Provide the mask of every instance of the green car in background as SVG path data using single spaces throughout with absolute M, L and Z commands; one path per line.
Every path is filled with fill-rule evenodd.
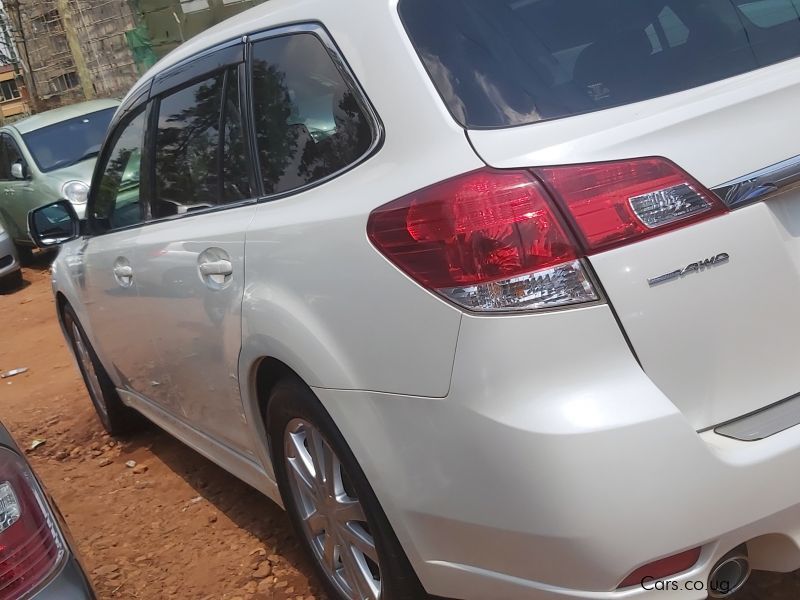
M 83 218 L 89 186 L 95 162 L 108 127 L 119 103 L 117 100 L 93 100 L 40 113 L 0 128 L 0 221 L 16 245 L 23 261 L 33 247 L 27 231 L 27 214 L 31 210 L 59 199 L 67 199 L 72 203 L 79 217 Z

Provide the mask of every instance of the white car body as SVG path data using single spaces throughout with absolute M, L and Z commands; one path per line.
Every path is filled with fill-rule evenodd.
M 271 363 L 286 366 L 308 384 L 336 423 L 360 464 L 427 593 L 460 600 L 529 598 L 656 599 L 664 593 L 641 586 L 617 591 L 620 581 L 641 565 L 701 546 L 696 565 L 669 578 L 681 584 L 671 599 L 700 600 L 708 591 L 683 584 L 707 580 L 714 564 L 728 552 L 746 542 L 752 568 L 785 572 L 800 568 L 800 483 L 792 476 L 800 458 L 800 428 L 793 427 L 751 442 L 716 433 L 715 427 L 792 397 L 799 389 L 797 341 L 800 337 L 800 198 L 793 186 L 722 216 L 587 257 L 603 291 L 601 302 L 563 310 L 492 316 L 466 311 L 416 283 L 376 249 L 365 232 L 371 211 L 411 192 L 488 165 L 502 170 L 665 156 L 711 190 L 799 155 L 800 103 L 800 58 L 689 90 L 602 111 L 512 128 L 467 131 L 451 117 L 400 22 L 396 0 L 271 0 L 185 43 L 143 76 L 142 83 L 223 42 L 279 27 L 321 22 L 369 99 L 383 129 L 379 147 L 355 167 L 319 185 L 286 197 L 75 240 L 64 245 L 53 267 L 53 285 L 60 302 L 71 304 L 125 402 L 213 460 L 281 503 L 263 425 L 259 369 Z M 162 250 L 174 264 L 194 272 L 199 254 L 210 245 L 223 247 L 233 259 L 233 284 L 224 295 L 211 293 L 198 278 L 168 279 L 164 296 L 121 290 L 105 270 L 113 259 L 124 256 L 142 282 L 163 267 L 147 258 Z M 648 279 L 724 253 L 728 263 L 654 288 Z

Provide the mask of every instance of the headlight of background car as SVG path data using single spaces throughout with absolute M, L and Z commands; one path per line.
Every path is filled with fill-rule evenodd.
M 87 202 L 89 186 L 80 181 L 69 181 L 62 188 L 62 197 L 68 200 L 74 204 L 82 204 Z
M 5 234 L 5 230 L 3 225 L 1 221 L 0 223 L 0 234 L 1 236 L 4 232 Z

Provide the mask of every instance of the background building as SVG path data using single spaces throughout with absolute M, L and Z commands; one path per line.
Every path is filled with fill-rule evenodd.
M 0 121 L 4 122 L 8 120 L 25 116 L 30 112 L 26 97 L 23 97 L 24 87 L 18 86 L 18 75 L 13 64 L 0 65 Z
M 26 109 L 16 114 L 24 114 L 28 109 L 25 98 L 34 112 L 96 97 L 122 97 L 141 74 L 161 57 L 187 39 L 209 27 L 264 0 L 6 0 L 0 11 L 0 89 L 3 81 L 3 64 L 16 70 L 13 77 Z M 0 113 L 5 114 L 4 104 L 10 100 L 0 98 Z

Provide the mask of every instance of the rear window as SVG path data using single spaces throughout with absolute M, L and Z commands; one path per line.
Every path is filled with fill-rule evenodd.
M 456 119 L 469 128 L 500 128 L 569 116 L 641 101 L 707 84 L 800 56 L 800 0 L 400 0 L 400 15 L 433 81 Z

